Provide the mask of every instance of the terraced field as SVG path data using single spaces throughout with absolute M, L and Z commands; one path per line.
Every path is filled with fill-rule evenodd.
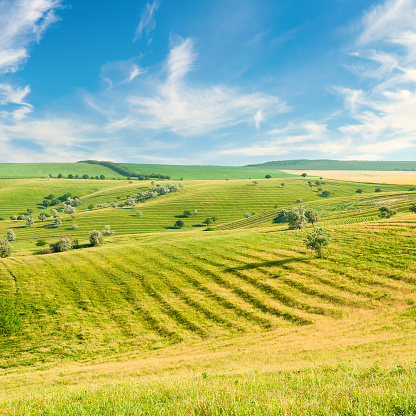
M 316 186 L 310 187 L 305 179 L 290 178 L 284 181 L 284 187 L 281 179 L 260 180 L 258 185 L 253 185 L 251 181 L 186 181 L 184 189 L 140 203 L 133 209 L 126 207 L 114 209 L 110 207 L 97 209 L 97 205 L 111 202 L 125 203 L 128 196 L 135 197 L 135 195 L 151 188 L 150 182 L 134 181 L 110 181 L 48 180 L 42 179 L 0 181 L 0 196 L 1 200 L 0 215 L 5 220 L 0 222 L 0 235 L 4 235 L 9 228 L 18 236 L 15 245 L 16 250 L 34 248 L 34 241 L 40 238 L 54 238 L 66 234 L 85 239 L 93 228 L 101 229 L 108 224 L 119 235 L 155 232 L 181 232 L 172 228 L 176 220 L 181 219 L 185 222 L 185 230 L 200 231 L 204 229 L 203 222 L 207 217 L 218 217 L 214 229 L 219 230 L 265 226 L 271 226 L 279 210 L 293 206 L 298 198 L 302 198 L 303 203 L 316 209 L 323 220 L 343 220 L 347 217 L 353 221 L 378 215 L 379 200 L 396 207 L 401 204 L 406 210 L 409 201 L 414 197 L 415 191 L 408 191 L 408 186 L 385 185 L 380 187 L 383 192 L 375 194 L 374 189 L 379 186 L 372 184 L 360 185 L 363 194 L 356 194 L 357 185 L 353 183 L 334 181 L 326 181 L 323 186 L 331 192 L 330 198 L 322 198 Z M 43 222 L 37 220 L 39 213 L 50 212 L 50 208 L 45 209 L 41 204 L 47 195 L 52 194 L 58 197 L 68 193 L 80 197 L 82 202 L 74 215 L 61 214 L 63 226 L 55 229 L 53 217 Z M 9 220 L 13 214 L 27 214 L 26 209 L 34 210 L 31 215 L 35 220 L 35 225 L 27 227 L 24 220 Z M 197 210 L 198 214 L 187 218 L 181 218 L 184 210 L 192 211 Z M 72 224 L 78 224 L 78 230 L 72 230 Z M 243 218 L 246 212 L 252 215 L 247 219 Z M 142 216 L 137 216 L 137 211 L 141 211 Z M 95 209 L 88 209 L 91 204 Z
M 357 195 L 355 183 L 326 180 L 323 187 L 332 193 L 325 199 L 315 186 L 309 187 L 307 178 L 261 180 L 257 186 L 248 181 L 186 181 L 183 189 L 139 204 L 134 208 L 87 208 L 110 201 L 125 202 L 127 197 L 151 188 L 150 182 L 51 180 L 37 179 L 0 181 L 0 217 L 33 209 L 33 216 L 45 211 L 37 205 L 50 193 L 60 196 L 69 191 L 83 200 L 74 217 L 62 214 L 64 226 L 56 230 L 48 220 L 27 228 L 22 221 L 0 220 L 0 236 L 10 227 L 17 233 L 14 256 L 0 260 L 0 299 L 10 299 L 23 326 L 20 332 L 0 338 L 0 413 L 13 415 L 106 414 L 259 414 L 295 414 L 411 415 L 416 406 L 413 399 L 416 285 L 415 238 L 416 216 L 408 210 L 416 195 L 408 186 L 360 184 L 363 193 Z M 303 240 L 310 229 L 294 231 L 273 221 L 280 209 L 295 206 L 298 198 L 319 212 L 321 224 L 332 234 L 332 243 L 322 259 L 307 251 Z M 38 255 L 33 241 L 46 236 L 51 242 L 64 233 L 86 239 L 89 230 L 108 224 L 118 233 L 99 247 L 87 247 L 63 253 Z M 170 228 L 186 209 L 199 213 L 185 219 L 186 229 L 174 230 Z M 390 219 L 379 219 L 380 206 L 392 206 L 398 213 Z M 210 232 L 203 231 L 202 220 L 215 214 L 218 220 Z M 69 230 L 71 223 L 79 223 L 79 230 Z M 136 209 L 143 212 L 142 218 L 135 215 Z

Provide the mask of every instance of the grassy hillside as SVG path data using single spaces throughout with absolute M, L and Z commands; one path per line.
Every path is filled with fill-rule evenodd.
M 315 160 L 301 159 L 299 160 L 292 160 L 272 161 L 259 164 L 249 165 L 250 167 L 258 169 L 304 170 L 341 170 L 364 171 L 416 171 L 416 161 L 354 161 L 332 160 Z
M 214 216 L 218 218 L 215 226 L 219 229 L 226 229 L 272 225 L 279 210 L 293 206 L 298 198 L 302 199 L 303 203 L 317 209 L 323 220 L 342 216 L 348 206 L 350 210 L 367 210 L 353 215 L 361 218 L 378 215 L 378 205 L 374 198 L 381 195 L 397 205 L 400 201 L 406 205 L 414 196 L 414 191 L 408 192 L 409 186 L 359 184 L 335 181 L 325 181 L 322 189 L 328 189 L 332 194 L 327 198 L 323 198 L 317 186 L 310 187 L 306 178 L 290 178 L 283 181 L 281 179 L 259 180 L 258 185 L 253 185 L 251 181 L 186 181 L 184 189 L 140 203 L 133 209 L 127 207 L 119 208 L 97 208 L 97 205 L 112 202 L 125 203 L 128 196 L 134 197 L 138 193 L 151 189 L 151 183 L 147 181 L 103 181 L 43 179 L 13 180 L 0 180 L 0 196 L 1 200 L 0 215 L 5 220 L 0 222 L 0 235 L 5 235 L 8 229 L 12 229 L 18 238 L 14 244 L 16 250 L 34 248 L 35 239 L 58 237 L 65 234 L 86 238 L 91 230 L 109 225 L 119 235 L 155 232 L 182 232 L 171 228 L 178 219 L 184 220 L 186 230 L 200 231 L 205 228 L 202 223 L 206 218 Z M 38 220 L 38 215 L 57 207 L 44 208 L 41 204 L 46 196 L 52 194 L 56 197 L 60 197 L 68 192 L 82 200 L 82 205 L 78 206 L 74 215 L 61 214 L 63 226 L 55 229 L 53 216 L 43 222 Z M 24 220 L 9 220 L 12 215 L 27 214 L 27 209 L 33 209 L 31 216 L 35 219 L 35 224 L 28 228 Z M 198 214 L 185 219 L 182 214 L 186 210 L 192 211 L 197 210 Z M 391 192 L 400 192 L 401 196 L 395 197 L 389 196 Z M 243 219 L 246 212 L 252 215 L 250 219 Z M 72 224 L 78 224 L 78 230 L 72 230 Z M 375 188 L 380 188 L 383 192 L 375 193 Z M 358 188 L 362 189 L 362 194 L 355 193 Z M 137 211 L 141 211 L 142 216 L 137 216 Z M 88 209 L 91 204 L 95 209 Z
M 139 204 L 134 208 L 95 208 L 108 201 L 125 202 L 127 197 L 151 188 L 150 182 L 25 179 L 0 180 L 0 217 L 0 236 L 11 227 L 18 237 L 14 256 L 0 260 L 0 324 L 7 314 L 17 333 L 0 335 L 0 413 L 8 415 L 135 415 L 139 414 L 182 415 L 411 415 L 416 413 L 414 350 L 416 309 L 415 214 L 409 212 L 409 205 L 416 200 L 416 193 L 407 186 L 366 184 L 324 180 L 320 187 L 332 193 L 323 198 L 316 184 L 308 185 L 309 178 L 262 179 L 254 186 L 251 180 L 219 181 L 185 181 L 185 188 Z M 332 234 L 332 243 L 322 259 L 307 251 L 303 240 L 311 228 L 295 231 L 273 221 L 280 209 L 298 206 L 299 197 L 304 205 L 318 210 L 320 222 Z M 23 221 L 10 221 L 7 216 L 33 208 L 32 217 L 47 210 L 38 206 L 49 193 L 59 196 L 69 192 L 83 200 L 73 218 L 62 213 L 63 227 L 53 228 L 51 219 L 26 228 Z M 72 234 L 84 243 L 90 230 L 109 224 L 118 234 L 107 238 L 102 247 L 85 247 L 63 253 L 36 255 L 35 240 L 43 236 L 54 242 L 62 234 Z M 199 214 L 183 219 L 187 227 L 179 231 L 170 228 L 186 209 Z M 390 219 L 378 218 L 380 206 L 393 207 L 398 213 Z M 202 221 L 212 215 L 219 217 L 211 232 L 203 231 Z M 70 230 L 71 223 L 78 223 L 79 230 Z
M 249 167 L 245 166 L 241 167 L 231 166 L 209 166 L 187 165 L 171 165 L 149 164 L 140 164 L 122 163 L 121 165 L 138 172 L 146 174 L 150 174 L 154 172 L 159 172 L 165 175 L 169 175 L 174 180 L 211 180 L 244 179 L 261 179 L 265 177 L 265 175 L 270 174 L 275 178 L 285 178 L 293 175 L 283 172 L 279 172 L 275 170 L 271 171 L 268 167 Z
M 56 178 L 61 173 L 65 178 L 70 174 L 82 176 L 82 175 L 87 174 L 94 177 L 102 175 L 105 175 L 107 179 L 121 179 L 125 177 L 115 172 L 111 169 L 102 166 L 83 163 L 0 163 L 0 178 L 45 178 L 47 174 L 49 174 Z

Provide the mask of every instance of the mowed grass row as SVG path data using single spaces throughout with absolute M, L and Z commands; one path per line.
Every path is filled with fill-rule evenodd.
M 25 221 L 14 221 L 6 220 L 0 222 L 0 234 L 4 235 L 9 228 L 13 229 L 17 236 L 16 248 L 29 248 L 34 242 L 25 244 L 22 240 L 52 237 L 68 234 L 85 238 L 92 229 L 102 229 L 104 225 L 110 225 L 117 234 L 129 234 L 167 231 L 171 231 L 175 222 L 180 219 L 184 220 L 186 230 L 197 230 L 204 226 L 203 222 L 206 218 L 215 216 L 220 229 L 230 229 L 248 226 L 253 227 L 272 223 L 279 209 L 292 207 L 298 198 L 316 209 L 325 216 L 336 215 L 344 217 L 343 208 L 345 201 L 376 196 L 382 197 L 385 192 L 374 194 L 374 185 L 362 186 L 364 192 L 361 196 L 355 193 L 358 185 L 351 183 L 328 181 L 325 185 L 331 193 L 330 198 L 322 198 L 315 187 L 310 188 L 305 179 L 290 179 L 282 186 L 280 180 L 261 180 L 257 186 L 248 181 L 222 181 L 212 182 L 206 181 L 186 182 L 184 189 L 137 204 L 135 208 L 97 209 L 97 205 L 110 202 L 125 203 L 128 196 L 132 197 L 152 187 L 150 182 L 100 181 L 82 182 L 82 188 L 77 181 L 51 181 L 51 187 L 44 181 L 39 181 L 37 190 L 31 190 L 34 183 L 30 181 L 19 181 L 1 189 L 3 218 L 8 218 L 11 213 L 25 213 L 25 207 L 33 209 L 32 216 L 37 223 L 31 227 L 26 227 Z M 52 218 L 43 223 L 36 220 L 40 212 L 49 212 L 51 209 L 43 209 L 36 205 L 42 202 L 44 197 L 51 193 L 56 196 L 63 195 L 67 191 L 82 198 L 83 204 L 78 207 L 74 216 L 62 214 L 63 227 L 54 228 Z M 387 185 L 381 188 L 386 192 L 407 190 L 407 187 Z M 193 215 L 189 218 L 181 217 L 185 210 L 198 211 L 198 215 Z M 332 198 L 337 198 L 338 210 L 326 209 L 336 201 Z M 254 217 L 244 221 L 244 215 L 246 211 Z M 372 208 L 371 213 L 366 215 L 374 215 L 378 208 Z M 72 230 L 72 224 L 78 224 L 78 230 Z M 93 210 L 87 209 L 90 204 L 94 206 Z M 141 211 L 142 216 L 136 216 L 137 211 Z M 228 224 L 234 220 L 238 223 Z M 360 209 L 358 204 L 355 209 Z
M 0 163 L 0 178 L 45 178 L 48 174 L 55 178 L 61 173 L 66 178 L 69 174 L 78 175 L 81 177 L 85 174 L 95 177 L 98 176 L 103 175 L 108 179 L 124 179 L 126 178 L 109 168 L 102 166 L 83 163 Z
M 4 368 L 27 364 L 65 359 L 78 359 L 121 352 L 139 348 L 143 350 L 158 349 L 172 344 L 201 342 L 313 324 L 319 321 L 331 325 L 354 311 L 379 309 L 384 311 L 410 308 L 416 300 L 416 272 L 414 238 L 414 220 L 411 215 L 395 219 L 332 228 L 333 243 L 324 259 L 319 259 L 306 251 L 303 242 L 306 232 L 239 233 L 222 236 L 206 233 L 183 239 L 143 243 L 118 239 L 117 245 L 50 255 L 18 257 L 1 260 L 0 266 L 0 296 L 14 300 L 24 325 L 22 333 L 0 340 L 0 365 Z

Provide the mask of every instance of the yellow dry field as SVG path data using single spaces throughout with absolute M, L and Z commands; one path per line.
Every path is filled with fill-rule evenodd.
M 302 173 L 306 173 L 310 176 L 315 177 L 322 177 L 325 179 L 331 179 L 358 182 L 391 184 L 406 185 L 416 185 L 416 172 L 410 171 L 358 171 L 336 170 L 285 170 L 284 172 L 290 173 L 296 175 L 301 175 Z

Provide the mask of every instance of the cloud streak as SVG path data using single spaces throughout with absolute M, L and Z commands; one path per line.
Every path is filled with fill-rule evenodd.
M 144 31 L 146 34 L 148 43 L 149 45 L 152 41 L 151 33 L 154 31 L 156 26 L 155 15 L 160 5 L 161 1 L 157 0 L 154 0 L 152 4 L 146 3 L 145 9 L 143 10 L 139 24 L 136 29 L 134 38 L 134 42 L 142 37 Z

